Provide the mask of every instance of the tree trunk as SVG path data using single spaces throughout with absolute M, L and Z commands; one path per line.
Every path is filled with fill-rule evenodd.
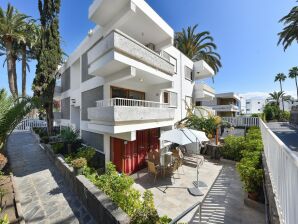
M 15 81 L 13 73 L 13 65 L 12 48 L 12 42 L 10 41 L 6 41 L 5 44 L 6 51 L 7 63 L 7 70 L 8 76 L 9 88 L 12 95 L 15 100 L 17 97 L 17 92 L 15 88 Z
M 295 76 L 296 89 L 297 95 L 297 102 L 298 100 L 298 87 L 297 80 L 297 76 Z
M 16 97 L 18 97 L 18 90 L 17 79 L 17 75 L 16 66 L 17 56 L 15 55 L 13 55 L 13 74 L 14 82 L 16 93 Z
M 284 101 L 282 96 L 281 101 L 282 99 L 282 103 L 283 113 L 284 111 Z M 281 92 L 283 92 L 281 80 L 280 83 Z
M 26 52 L 26 45 L 22 45 L 21 53 L 22 55 L 22 97 L 25 97 L 26 95 L 26 64 L 27 60 L 26 55 L 27 57 Z
M 47 103 L 45 105 L 46 115 L 47 119 L 48 135 L 51 136 L 52 136 L 53 132 L 53 123 L 54 119 L 53 108 L 53 99 L 55 87 L 55 79 L 53 79 L 46 89 L 46 93 L 45 93 L 47 100 L 46 98 Z

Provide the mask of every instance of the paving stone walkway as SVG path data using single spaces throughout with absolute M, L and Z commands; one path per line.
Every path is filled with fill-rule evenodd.
M 91 216 L 75 195 L 73 194 L 65 183 L 59 172 L 39 146 L 34 137 L 30 132 L 22 131 L 24 132 L 14 132 L 9 138 L 7 147 L 10 165 L 15 178 L 16 186 L 19 192 L 20 201 L 26 224 L 27 223 L 51 224 L 60 223 L 66 224 L 71 223 L 84 223 L 88 224 L 95 223 Z
M 202 210 L 202 224 L 265 224 L 265 216 L 264 212 L 258 211 L 249 207 L 244 204 L 244 198 L 245 196 L 239 176 L 233 164 L 224 163 L 223 168 L 217 179 L 207 195 L 203 203 Z M 197 212 L 190 223 L 199 223 L 199 210 Z

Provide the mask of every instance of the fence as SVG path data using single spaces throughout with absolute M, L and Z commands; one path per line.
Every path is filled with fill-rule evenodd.
M 223 117 L 222 120 L 230 123 L 232 126 L 237 127 L 246 127 L 259 126 L 259 118 L 255 117 Z
M 280 220 L 281 223 L 290 224 L 298 223 L 298 198 L 297 194 L 298 184 L 298 157 L 268 128 L 264 122 L 260 120 L 260 128 L 262 133 L 262 137 L 264 146 L 264 152 L 274 193 L 275 195 L 275 199 Z
M 27 119 L 24 119 L 19 123 L 15 129 L 16 130 L 26 130 L 30 129 L 34 127 L 47 127 L 47 122 L 42 120 L 29 118 L 25 118 Z

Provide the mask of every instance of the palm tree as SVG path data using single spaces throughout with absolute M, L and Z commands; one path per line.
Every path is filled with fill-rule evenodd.
M 34 52 L 36 50 L 32 49 L 37 45 L 39 38 L 39 33 L 38 26 L 34 23 L 36 22 L 32 20 L 25 24 L 23 28 L 24 32 L 24 39 L 21 40 L 19 44 L 21 60 L 22 64 L 22 96 L 25 97 L 26 95 L 26 85 L 27 73 L 26 75 L 27 70 L 27 68 L 30 73 L 30 68 L 27 62 L 31 59 L 36 59 L 36 56 Z
M 279 22 L 283 23 L 285 27 L 283 28 L 282 32 L 278 33 L 279 37 L 278 46 L 281 42 L 285 51 L 293 42 L 293 41 L 297 42 L 298 40 L 298 6 L 294 6 L 291 11 L 279 21 Z
M 297 81 L 298 71 L 298 67 L 292 67 L 294 68 L 290 69 L 288 77 L 292 79 L 295 79 L 296 88 L 297 96 L 297 101 L 298 99 L 298 86 Z
M 281 102 L 284 96 L 284 92 L 280 91 L 278 92 L 274 91 L 273 93 L 269 93 L 269 97 L 270 96 L 267 100 L 271 101 L 272 99 L 279 108 L 280 102 L 280 100 Z
M 6 51 L 7 67 L 9 86 L 12 96 L 16 99 L 18 95 L 17 81 L 16 66 L 17 55 L 14 49 L 14 44 L 19 42 L 24 39 L 24 32 L 23 28 L 26 22 L 25 21 L 28 17 L 25 15 L 18 12 L 15 8 L 8 4 L 6 12 L 0 6 L 0 43 L 4 46 Z
M 208 31 L 201 32 L 197 33 L 195 31 L 198 25 L 192 27 L 191 26 L 186 29 L 188 30 L 182 29 L 182 32 L 177 32 L 175 35 L 175 45 L 178 49 L 192 60 L 195 61 L 203 60 L 212 67 L 213 70 L 217 73 L 222 66 L 221 62 L 221 58 L 219 54 L 215 52 L 217 48 L 213 38 Z
M 285 81 L 286 77 L 283 73 L 278 73 L 275 77 L 274 83 L 275 82 L 279 81 L 280 85 L 280 89 L 281 91 L 279 92 L 283 92 L 282 86 L 282 82 Z M 282 98 L 282 102 L 283 112 L 284 110 L 284 103 Z

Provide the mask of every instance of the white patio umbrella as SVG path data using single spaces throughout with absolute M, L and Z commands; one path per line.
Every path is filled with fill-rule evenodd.
M 160 137 L 160 140 L 165 141 L 167 141 L 181 145 L 185 145 L 193 143 L 197 143 L 196 144 L 197 153 L 199 154 L 199 144 L 201 145 L 202 142 L 209 141 L 209 140 L 204 132 L 186 128 L 183 128 L 179 129 L 175 129 L 168 131 L 163 132 Z M 199 190 L 198 171 L 199 162 L 197 162 L 197 176 L 196 187 L 190 188 L 188 188 L 188 191 L 193 195 L 197 196 L 201 196 L 204 194 Z

